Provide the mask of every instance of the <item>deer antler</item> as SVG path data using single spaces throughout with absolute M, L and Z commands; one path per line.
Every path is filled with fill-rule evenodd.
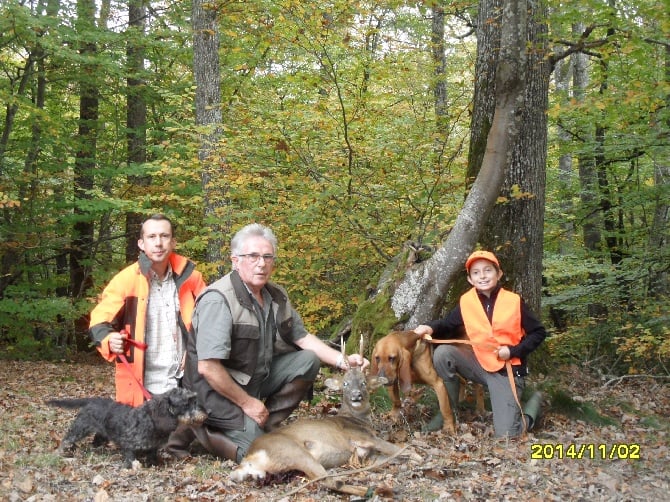
M 349 363 L 348 358 L 346 354 L 346 346 L 344 340 L 343 335 L 341 335 L 341 348 L 342 366 L 345 371 L 349 371 L 351 369 Z

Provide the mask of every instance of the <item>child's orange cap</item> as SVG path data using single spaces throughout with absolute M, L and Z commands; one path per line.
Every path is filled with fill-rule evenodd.
M 467 259 L 465 265 L 466 270 L 469 272 L 470 267 L 473 262 L 479 259 L 484 259 L 489 261 L 493 263 L 499 271 L 500 267 L 497 257 L 490 251 L 479 251 L 474 251 Z

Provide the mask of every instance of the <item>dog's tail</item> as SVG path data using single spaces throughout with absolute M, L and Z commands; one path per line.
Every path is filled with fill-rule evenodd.
M 70 399 L 53 399 L 46 402 L 48 405 L 62 408 L 73 409 L 78 409 L 97 401 L 104 402 L 109 400 L 105 398 L 72 398 Z

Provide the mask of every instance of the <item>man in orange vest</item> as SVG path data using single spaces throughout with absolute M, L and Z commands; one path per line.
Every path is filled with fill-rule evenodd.
M 528 374 L 526 357 L 541 344 L 546 336 L 545 328 L 519 295 L 500 287 L 499 282 L 503 274 L 496 256 L 488 251 L 475 251 L 468 258 L 465 265 L 468 282 L 474 287 L 461 296 L 459 304 L 443 319 L 417 326 L 414 331 L 419 334 L 432 336 L 436 339 L 460 338 L 465 334 L 473 345 L 457 344 L 442 344 L 437 346 L 432 357 L 437 372 L 445 381 L 453 409 L 458 400 L 460 382 L 459 375 L 471 381 L 487 385 L 490 395 L 496 436 L 518 436 L 524 431 L 524 420 L 528 431 L 534 426 L 540 409 L 541 396 L 538 392 L 534 394 L 523 409 L 523 417 L 510 382 L 505 362 L 510 361 L 515 382 L 517 397 L 522 394 L 524 387 L 524 377 Z M 439 414 L 427 425 L 427 430 L 438 430 L 442 425 L 442 418 Z
M 160 394 L 180 385 L 184 369 L 186 341 L 190 327 L 196 296 L 207 287 L 201 274 L 196 270 L 194 262 L 174 252 L 176 244 L 171 220 L 162 214 L 155 214 L 143 221 L 138 242 L 140 253 L 137 261 L 123 269 L 112 278 L 101 294 L 99 302 L 90 314 L 90 335 L 103 358 L 115 364 L 116 401 L 136 407 L 145 401 L 143 387 L 151 394 Z M 142 349 L 129 343 L 128 339 L 148 347 Z M 127 367 L 119 355 L 126 355 Z

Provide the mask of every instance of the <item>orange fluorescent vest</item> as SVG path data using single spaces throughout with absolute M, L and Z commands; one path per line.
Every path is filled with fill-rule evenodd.
M 473 288 L 461 296 L 460 303 L 462 316 L 467 336 L 473 344 L 473 349 L 478 360 L 485 370 L 491 372 L 498 371 L 504 367 L 505 361 L 499 359 L 492 347 L 509 346 L 516 346 L 524 336 L 521 324 L 520 296 L 505 289 L 499 289 L 491 322 L 490 323 L 475 288 Z M 511 365 L 521 365 L 520 358 L 510 358 Z

